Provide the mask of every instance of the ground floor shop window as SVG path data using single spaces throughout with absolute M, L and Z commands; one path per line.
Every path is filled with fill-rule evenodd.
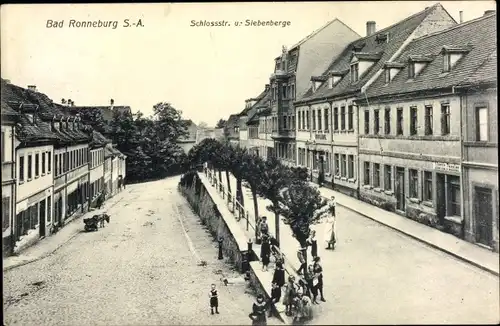
M 366 185 L 370 185 L 370 162 L 364 162 L 364 184 Z
M 459 177 L 455 176 L 448 176 L 449 190 L 450 199 L 449 201 L 450 207 L 449 211 L 449 215 L 457 216 L 461 216 L 461 201 L 460 186 L 460 182 Z
M 10 197 L 2 197 L 2 228 L 4 232 L 10 225 Z
M 426 171 L 424 171 L 423 176 L 423 200 L 427 201 L 431 201 L 433 200 L 433 196 L 432 191 L 433 191 L 432 184 L 433 181 L 432 172 Z
M 413 169 L 410 169 L 409 172 L 409 182 L 410 198 L 418 198 L 418 171 Z

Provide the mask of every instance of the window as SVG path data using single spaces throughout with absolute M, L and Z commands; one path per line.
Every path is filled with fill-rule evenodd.
M 45 174 L 46 172 L 46 152 L 43 152 L 42 155 L 41 168 L 42 166 L 42 174 Z
M 449 72 L 451 68 L 450 55 L 451 54 L 445 53 L 443 55 L 443 72 Z
M 385 69 L 385 82 L 387 85 L 390 81 L 390 69 Z
M 397 135 L 403 135 L 403 108 L 397 108 Z
M 312 112 L 312 128 L 315 132 L 316 128 L 316 112 L 314 109 Z
M 354 155 L 348 155 L 348 178 L 350 179 L 354 179 Z
M 369 110 L 365 110 L 364 113 L 364 132 L 365 134 L 369 134 Z
M 340 113 L 341 125 L 341 130 L 345 130 L 346 125 L 345 122 L 346 122 L 345 117 L 345 106 L 342 106 L 341 109 Z
M 447 176 L 449 181 L 450 200 L 450 204 L 449 215 L 454 216 L 461 216 L 461 203 L 460 184 L 459 177 L 453 176 Z
M 368 162 L 364 162 L 364 184 L 366 185 L 370 185 L 370 163 Z
M 334 154 L 335 156 L 335 173 L 336 175 L 340 175 L 340 155 L 338 154 Z
M 48 196 L 47 199 L 47 222 L 50 222 L 51 220 L 52 215 L 51 204 L 52 204 L 51 200 L 51 196 Z
M 412 62 L 410 62 L 408 68 L 408 77 L 409 79 L 413 79 L 415 76 L 415 64 Z
M 391 115 L 391 109 L 389 108 L 385 108 L 384 117 L 384 130 L 387 135 L 391 133 L 391 118 L 390 113 Z
M 412 135 L 416 135 L 417 133 L 417 129 L 418 123 L 417 118 L 417 107 L 410 107 L 410 134 Z
M 287 85 L 282 85 L 282 97 L 283 99 L 287 99 Z
M 445 103 L 441 104 L 441 127 L 442 135 L 446 135 L 450 134 L 450 107 L 448 103 Z
M 36 153 L 35 156 L 35 177 L 39 177 L 40 171 L 40 157 L 39 153 Z
M 377 187 L 376 188 L 380 187 L 380 164 L 378 163 L 374 163 L 374 172 L 373 187 Z
M 423 200 L 427 201 L 431 201 L 433 200 L 432 187 L 433 178 L 432 177 L 432 172 L 426 171 L 424 171 L 423 176 Z
M 292 99 L 295 99 L 295 84 L 292 84 L 290 90 L 291 88 L 290 92 L 291 92 L 290 98 Z
M 52 164 L 52 153 L 53 152 L 49 151 L 47 153 L 47 161 L 48 165 L 47 169 L 48 173 L 51 173 L 52 169 L 51 170 Z
M 2 163 L 5 162 L 5 133 L 3 130 L 1 133 L 1 161 Z
M 335 107 L 334 110 L 334 114 L 333 118 L 334 118 L 333 122 L 334 126 L 333 127 L 335 131 L 338 131 L 339 127 L 338 111 L 338 107 Z
M 327 131 L 329 130 L 329 110 L 327 109 L 325 109 L 324 114 L 324 130 Z
M 488 109 L 485 107 L 477 107 L 476 110 L 476 140 L 479 141 L 488 141 Z
M 350 68 L 351 72 L 351 82 L 354 83 L 358 81 L 359 77 L 359 64 L 357 63 L 353 64 L 352 64 Z
M 57 177 L 60 173 L 59 167 L 58 163 L 59 155 L 55 155 L 55 174 Z
M 433 107 L 431 106 L 425 106 L 425 135 L 432 135 L 433 131 Z
M 379 114 L 379 110 L 375 110 L 374 113 L 374 134 L 378 134 L 379 132 L 380 125 Z
M 302 111 L 298 111 L 297 116 L 298 114 L 298 129 L 301 130 L 302 130 L 301 121 L 302 123 L 301 115 L 302 117 Z M 259 131 L 261 127 L 261 124 L 259 124 Z
M 28 164 L 27 168 L 28 176 L 28 181 L 32 179 L 32 155 L 28 155 Z
M 10 225 L 10 197 L 2 197 L 2 225 L 3 233 Z
M 19 161 L 19 175 L 18 177 L 20 182 L 23 182 L 24 180 L 24 156 L 20 156 Z
M 349 105 L 351 106 L 348 106 L 348 130 L 354 130 L 353 125 L 354 127 L 354 120 L 353 122 L 354 116 L 354 109 L 353 105 Z
M 316 130 L 322 130 L 322 110 L 320 109 L 319 108 L 317 114 L 318 122 L 317 120 L 318 124 L 318 129 Z
M 411 198 L 418 198 L 418 171 L 413 169 L 410 169 L 409 172 L 409 182 L 410 194 L 409 194 Z
M 310 130 L 310 121 L 309 117 L 310 119 L 309 111 L 306 111 L 306 120 L 307 130 Z
M 392 191 L 392 167 L 389 165 L 385 165 L 384 170 L 384 187 L 386 191 Z
M 346 155 L 341 155 L 341 175 L 342 177 L 346 177 L 347 176 L 347 172 L 346 169 L 347 171 L 346 160 Z
M 282 118 L 283 123 L 282 121 L 283 125 L 283 129 L 287 129 L 287 118 L 288 117 L 284 116 Z

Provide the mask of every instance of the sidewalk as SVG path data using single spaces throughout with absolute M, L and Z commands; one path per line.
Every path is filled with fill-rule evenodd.
M 96 213 L 93 211 L 89 211 L 79 217 L 74 219 L 64 226 L 56 233 L 41 240 L 24 250 L 18 256 L 11 256 L 3 258 L 3 270 L 4 272 L 42 259 L 52 254 L 75 237 L 79 233 L 83 230 L 83 218 L 87 218 Z M 109 212 L 116 204 L 122 200 L 125 194 L 130 191 L 125 189 L 120 192 L 106 201 L 100 211 L 105 211 Z
M 335 196 L 337 204 L 368 218 L 400 232 L 410 237 L 442 251 L 464 261 L 498 276 L 499 274 L 499 254 L 491 251 L 456 237 L 452 235 L 424 225 L 412 220 L 399 215 L 379 208 L 364 202 L 327 188 L 323 187 L 319 189 L 322 196 L 329 198 Z M 312 183 L 313 186 L 318 187 L 317 184 Z

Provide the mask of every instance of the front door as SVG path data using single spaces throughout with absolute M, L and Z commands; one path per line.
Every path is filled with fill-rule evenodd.
M 41 201 L 39 207 L 39 223 L 40 237 L 44 237 L 46 233 L 46 199 L 45 199 Z
M 491 245 L 492 235 L 493 222 L 492 199 L 492 193 L 491 189 L 478 187 L 475 187 L 475 196 L 474 201 L 476 206 L 475 209 L 476 231 L 476 242 L 489 246 Z
M 395 187 L 397 203 L 396 208 L 401 211 L 405 211 L 405 185 L 404 168 L 398 167 L 396 169 L 396 174 Z
M 436 212 L 439 222 L 440 225 L 444 225 L 444 218 L 446 214 L 446 200 L 445 175 L 441 174 L 437 173 L 439 174 L 436 174 L 436 199 L 437 207 Z

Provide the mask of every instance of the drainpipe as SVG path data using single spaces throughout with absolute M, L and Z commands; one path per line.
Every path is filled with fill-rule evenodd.
M 464 159 L 464 151 L 463 146 L 464 140 L 462 126 L 461 122 L 460 133 L 460 161 L 459 165 L 460 171 L 461 203 L 462 203 L 461 208 L 462 226 L 461 230 L 462 234 L 462 238 L 466 239 L 465 238 L 466 229 L 465 212 L 465 196 L 466 196 L 464 184 L 464 173 L 462 163 Z M 462 94 L 459 94 L 459 100 L 460 106 L 459 115 L 460 121 L 463 121 L 463 112 L 464 108 L 463 107 L 464 103 L 463 99 Z M 456 94 L 455 87 L 456 86 L 452 86 L 452 94 Z M 465 123 L 464 128 L 467 128 L 467 123 Z M 467 103 L 465 100 L 465 106 Z
M 11 152 L 13 163 L 11 168 L 11 172 L 13 177 L 13 185 L 11 188 L 12 193 L 13 193 L 11 201 L 13 204 L 11 208 L 11 224 L 10 222 L 11 230 L 10 234 L 11 238 L 10 240 L 11 242 L 10 250 L 13 254 L 16 241 L 15 240 L 14 228 L 15 228 L 14 222 L 16 217 L 17 207 L 16 203 L 17 201 L 17 165 L 16 167 L 17 161 L 15 147 L 15 126 L 12 126 L 11 129 Z

